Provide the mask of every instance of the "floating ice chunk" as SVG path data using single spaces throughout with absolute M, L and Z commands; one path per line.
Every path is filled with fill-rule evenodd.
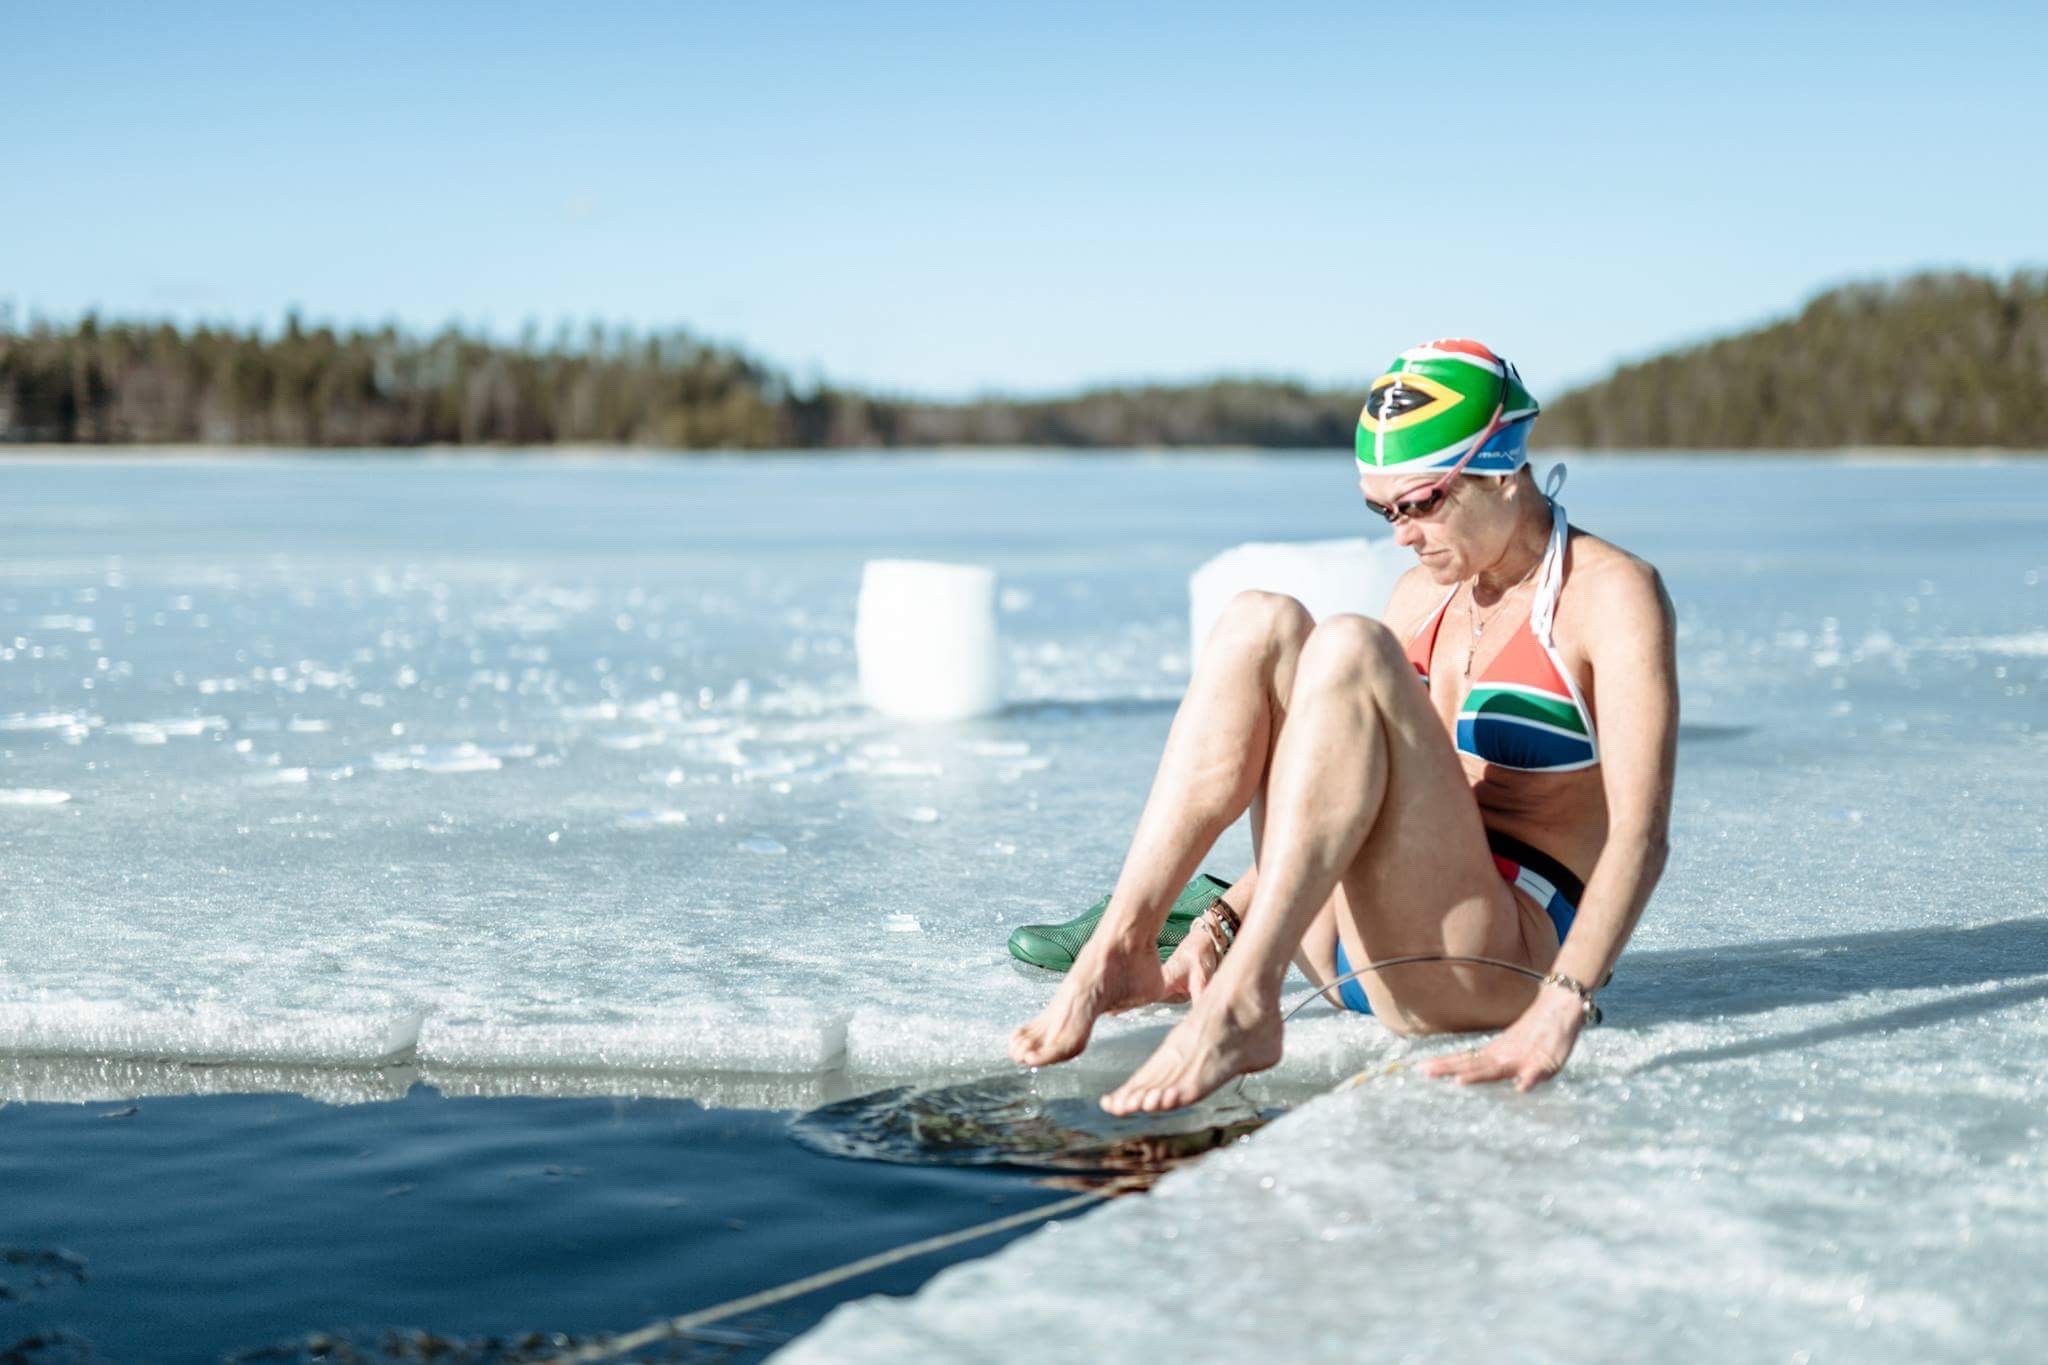
M 994 572 L 986 567 L 903 560 L 874 560 L 865 565 L 859 599 L 855 638 L 862 698 L 877 712 L 908 719 L 943 720 L 988 714 L 1000 705 Z
M 503 760 L 496 752 L 488 751 L 471 741 L 449 746 L 414 745 L 405 750 L 377 752 L 370 757 L 372 769 L 385 772 L 413 770 L 433 774 L 453 774 L 494 771 L 503 767 Z
M 326 719 L 293 717 L 287 724 L 287 728 L 290 732 L 304 734 L 329 732 L 332 728 L 332 723 Z
M 22 788 L 0 788 L 0 806 L 33 807 L 55 806 L 69 802 L 71 798 L 70 793 L 61 790 Z
M 621 817 L 618 823 L 622 829 L 651 829 L 679 827 L 688 824 L 689 818 L 686 811 L 672 807 L 632 811 Z
M 913 823 L 924 824 L 937 823 L 942 818 L 940 811 L 930 806 L 917 806 L 906 813 L 906 818 Z
M 472 772 L 496 772 L 507 763 L 495 753 L 462 753 L 456 750 L 455 753 L 431 753 L 413 764 L 425 774 L 468 774 Z
M 888 915 L 885 928 L 891 933 L 921 933 L 921 926 L 915 916 L 904 912 L 895 912 Z
M 503 760 L 472 745 L 460 745 L 449 749 L 430 749 L 415 760 L 413 766 L 419 771 L 432 774 L 455 774 L 494 771 L 503 767 Z
M 736 846 L 740 851 L 772 856 L 787 854 L 787 848 L 777 840 L 766 836 L 754 835 L 739 840 Z
M 191 737 L 215 731 L 225 731 L 228 727 L 227 719 L 217 716 L 204 716 L 156 720 L 148 723 L 168 736 Z
M 68 729 L 80 723 L 80 717 L 73 713 L 46 712 L 42 713 L 16 713 L 0 717 L 0 731 L 23 732 Z
M 665 737 L 659 730 L 650 732 L 636 732 L 599 736 L 598 743 L 605 748 L 618 751 L 633 751 L 664 743 Z
M 159 725 L 143 722 L 133 722 L 107 726 L 107 733 L 124 736 L 137 745 L 162 745 L 168 742 L 169 734 Z
M 1286 543 L 1248 543 L 1224 552 L 1198 568 L 1189 580 L 1191 641 L 1196 658 L 1225 605 L 1240 591 L 1256 590 L 1286 594 L 1300 600 L 1316 620 L 1347 611 L 1377 616 L 1383 609 L 1398 576 L 1414 563 L 1413 556 L 1387 540 L 1356 539 Z
M 2048 631 L 2036 631 L 2018 634 L 1946 640 L 1940 646 L 1945 652 L 1962 653 L 1984 652 L 2019 657 L 2048 657 Z

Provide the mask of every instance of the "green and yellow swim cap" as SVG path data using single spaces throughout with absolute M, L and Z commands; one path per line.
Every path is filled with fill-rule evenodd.
M 1465 473 L 1501 476 L 1513 474 L 1527 462 L 1527 438 L 1539 408 L 1512 365 L 1476 341 L 1448 337 L 1403 351 L 1372 385 L 1356 431 L 1356 458 L 1362 472 L 1418 473 L 1462 466 Z

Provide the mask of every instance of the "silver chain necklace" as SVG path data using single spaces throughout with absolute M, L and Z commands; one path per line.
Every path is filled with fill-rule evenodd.
M 1506 607 L 1509 597 L 1532 577 L 1547 556 L 1539 556 L 1521 578 L 1504 590 L 1494 610 L 1482 621 L 1478 618 L 1473 593 L 1476 588 L 1467 592 L 1467 613 L 1469 632 L 1462 676 L 1470 680 L 1474 660 L 1484 629 L 1498 619 Z

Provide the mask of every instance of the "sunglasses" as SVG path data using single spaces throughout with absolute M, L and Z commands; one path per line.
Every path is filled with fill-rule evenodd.
M 1369 498 L 1365 499 L 1365 506 L 1390 524 L 1398 524 L 1411 518 L 1424 519 L 1434 514 L 1448 496 L 1453 481 L 1471 456 L 1468 455 L 1442 479 L 1413 497 L 1398 500 L 1392 504 L 1383 504 Z
M 1411 519 L 1423 519 L 1435 514 L 1448 496 L 1454 481 L 1502 426 L 1509 389 L 1509 366 L 1502 360 L 1499 398 L 1492 418 L 1467 451 L 1445 474 L 1440 480 L 1414 496 L 1403 498 L 1390 505 L 1365 498 L 1366 508 L 1392 525 Z M 1400 387 L 1396 378 L 1394 388 Z

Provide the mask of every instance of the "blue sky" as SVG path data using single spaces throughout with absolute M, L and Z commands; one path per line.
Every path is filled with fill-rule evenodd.
M 1360 384 L 1400 347 L 1440 334 L 1477 335 L 1516 360 L 1539 397 L 1666 346 L 1785 313 L 1824 285 L 1932 265 L 2004 271 L 2048 260 L 2044 7 L 1516 5 L 967 5 L 582 4 L 124 5 L 81 3 L 0 7 L 0 301 L 59 319 L 83 312 L 275 323 L 290 305 L 314 319 L 433 327 L 453 319 L 510 337 L 526 319 L 691 327 L 809 376 L 935 396 L 1236 372 Z

